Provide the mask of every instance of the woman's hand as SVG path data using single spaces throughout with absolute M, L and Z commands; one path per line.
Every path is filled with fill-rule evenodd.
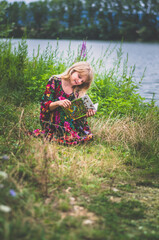
M 89 109 L 86 115 L 86 117 L 90 117 L 94 115 L 95 115 L 96 111 L 92 109 Z
M 56 109 L 56 108 L 60 106 L 65 108 L 69 108 L 71 105 L 71 101 L 67 100 L 69 99 L 66 99 L 58 101 L 54 102 L 51 102 L 49 106 L 50 111 L 52 111 Z
M 63 99 L 65 100 L 60 100 L 58 103 L 58 105 L 65 108 L 69 108 L 71 105 L 71 101 L 67 100 L 69 99 Z

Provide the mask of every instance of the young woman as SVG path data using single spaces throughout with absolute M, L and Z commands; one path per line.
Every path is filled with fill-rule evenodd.
M 43 130 L 36 129 L 32 134 L 36 136 L 43 135 L 51 141 L 55 141 L 61 143 L 72 145 L 91 140 L 93 136 L 88 125 L 86 117 L 76 120 L 71 119 L 66 116 L 64 111 L 62 107 L 67 108 L 71 105 L 71 101 L 84 95 L 87 90 L 90 86 L 93 79 L 93 72 L 92 68 L 88 62 L 81 61 L 83 62 L 78 62 L 73 65 L 67 70 L 63 73 L 59 75 L 53 76 L 50 78 L 43 96 L 41 103 L 40 122 Z M 93 116 L 96 112 L 90 109 L 87 113 L 87 117 Z

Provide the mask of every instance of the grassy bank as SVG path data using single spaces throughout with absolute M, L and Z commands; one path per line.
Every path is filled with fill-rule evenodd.
M 158 220 L 159 222 L 158 208 L 159 186 L 158 182 L 159 162 L 159 141 L 158 132 L 159 128 L 158 109 L 153 103 L 146 104 L 136 92 L 137 85 L 133 80 L 134 67 L 129 73 L 125 62 L 123 73 L 119 75 L 120 63 L 122 58 L 121 49 L 117 50 L 118 54 L 114 68 L 100 76 L 96 74 L 94 83 L 89 93 L 94 102 L 98 101 L 100 106 L 98 113 L 95 118 L 90 118 L 89 121 L 95 140 L 85 145 L 67 147 L 47 142 L 42 139 L 38 139 L 26 136 L 25 132 L 39 127 L 39 100 L 48 78 L 54 73 L 63 71 L 67 65 L 75 60 L 70 51 L 69 63 L 65 62 L 62 57 L 57 55 L 58 49 L 52 50 L 50 55 L 45 53 L 30 60 L 27 55 L 27 47 L 24 41 L 18 50 L 11 51 L 11 43 L 1 43 L 1 69 L 2 75 L 1 80 L 2 84 L 1 93 L 1 159 L 0 164 L 1 168 L 0 177 L 0 239 L 35 239 L 40 240 L 49 239 L 70 240 L 88 239 L 92 240 L 115 239 L 159 239 L 159 233 Z M 81 57 L 77 51 L 77 58 Z

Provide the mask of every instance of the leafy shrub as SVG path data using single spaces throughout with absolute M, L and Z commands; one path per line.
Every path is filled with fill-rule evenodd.
M 140 114 L 147 108 L 149 104 L 143 102 L 144 98 L 143 98 L 136 92 L 139 87 L 140 83 L 135 83 L 134 76 L 135 66 L 132 66 L 128 73 L 128 57 L 124 60 L 123 65 L 123 70 L 122 67 L 122 48 L 120 47 L 117 51 L 117 57 L 114 62 L 114 66 L 108 71 L 98 74 L 95 78 L 94 84 L 92 86 L 89 93 L 94 102 L 99 102 L 99 111 L 98 116 L 104 116 L 108 117 L 111 114 L 112 117 L 129 115 L 135 114 L 134 115 Z M 121 71 L 122 68 L 122 73 Z
M 5 41 L 1 41 L 0 44 L 0 64 L 1 74 L 0 79 L 2 83 L 2 87 L 5 89 L 14 90 L 19 90 L 23 89 L 24 80 L 24 76 L 25 70 L 27 66 L 28 58 L 27 53 L 28 55 L 26 41 L 24 40 L 19 43 L 17 49 L 12 47 L 11 41 L 7 40 Z
M 64 63 L 62 61 L 62 57 L 57 57 L 58 54 L 57 47 L 54 52 L 49 45 L 40 57 L 39 54 L 40 49 L 39 47 L 36 57 L 33 53 L 33 57 L 30 61 L 28 54 L 27 48 L 28 48 L 27 44 L 25 40 L 19 41 L 18 47 L 13 49 L 13 47 L 10 40 L 0 41 L 0 66 L 1 74 L 0 78 L 2 85 L 1 91 L 2 93 L 1 95 L 6 97 L 6 98 L 19 105 L 29 100 L 30 101 L 40 100 L 42 94 L 44 90 L 47 81 L 53 73 L 56 74 L 65 69 Z

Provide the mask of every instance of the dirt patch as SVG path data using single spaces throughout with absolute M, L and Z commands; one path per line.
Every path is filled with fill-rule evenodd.
M 71 190 L 70 186 L 69 188 L 65 190 L 66 193 L 69 197 L 70 206 L 71 206 L 70 210 L 66 212 L 61 212 L 61 215 L 62 219 L 63 219 L 68 216 L 78 217 L 82 217 L 85 218 L 82 223 L 84 225 L 90 225 L 95 224 L 98 220 L 98 218 L 94 213 L 90 212 L 82 206 L 78 205 L 78 202 L 76 198 L 71 196 L 70 190 Z

